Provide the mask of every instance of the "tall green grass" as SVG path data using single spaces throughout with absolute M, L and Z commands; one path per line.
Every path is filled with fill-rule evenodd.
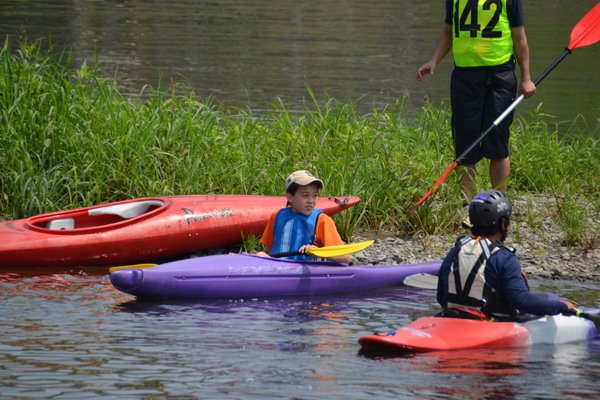
M 45 51 L 38 44 L 24 45 L 12 52 L 7 41 L 0 52 L 0 213 L 10 220 L 52 211 L 87 206 L 129 198 L 203 193 L 232 194 L 283 195 L 285 177 L 295 169 L 309 169 L 325 181 L 324 195 L 353 195 L 362 197 L 361 203 L 335 219 L 345 239 L 351 237 L 357 227 L 392 230 L 399 233 L 436 235 L 458 227 L 461 201 L 456 176 L 451 176 L 436 194 L 412 212 L 408 211 L 431 187 L 454 158 L 450 129 L 450 113 L 445 104 L 412 104 L 408 95 L 392 101 L 386 109 L 359 116 L 355 103 L 315 94 L 306 84 L 313 103 L 300 114 L 290 112 L 278 98 L 260 115 L 241 109 L 216 107 L 210 99 L 202 99 L 182 83 L 174 82 L 168 87 L 146 86 L 136 98 L 125 97 L 115 80 L 103 77 L 99 65 L 71 68 L 70 53 Z M 597 140 L 574 133 L 560 137 L 539 112 L 530 118 L 519 120 L 513 125 L 511 191 L 549 192 L 566 193 L 563 183 L 569 182 L 569 194 L 575 193 L 589 200 L 597 210 L 600 147 Z M 488 189 L 487 166 L 480 165 L 477 190 Z

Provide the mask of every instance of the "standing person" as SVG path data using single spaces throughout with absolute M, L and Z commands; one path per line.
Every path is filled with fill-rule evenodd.
M 472 225 L 471 232 L 473 237 L 465 236 L 458 238 L 454 247 L 448 254 L 442 263 L 439 274 L 437 300 L 444 310 L 442 316 L 481 319 L 499 319 L 516 320 L 525 314 L 531 314 L 539 316 L 575 312 L 574 305 L 568 301 L 554 301 L 542 298 L 530 292 L 526 279 L 522 272 L 520 263 L 512 248 L 504 247 L 503 243 L 509 233 L 512 207 L 506 195 L 498 190 L 487 190 L 474 197 L 469 207 L 469 214 Z
M 455 68 L 452 74 L 451 83 L 452 131 L 456 157 L 466 150 L 509 106 L 515 99 L 517 80 L 515 74 L 515 57 L 520 67 L 521 79 L 517 93 L 527 99 L 535 94 L 536 88 L 530 77 L 528 45 L 524 27 L 525 23 L 521 0 L 446 0 L 446 17 L 444 26 L 431 60 L 419 68 L 416 75 L 418 81 L 424 82 L 424 75 L 433 74 L 438 63 L 453 49 Z M 476 172 L 476 164 L 484 157 L 490 159 L 490 175 L 492 187 L 506 193 L 510 166 L 508 143 L 514 112 L 512 112 L 476 147 L 461 161 L 460 179 L 463 195 L 463 226 L 468 229 L 470 225 L 466 208 L 472 199 L 473 183 Z
M 316 178 L 309 172 L 300 169 L 289 175 L 285 184 L 287 203 L 286 208 L 278 210 L 273 213 L 261 238 L 261 242 L 267 249 L 256 254 L 268 257 L 270 253 L 276 253 L 292 251 L 298 251 L 305 253 L 312 248 L 342 245 L 344 244 L 332 219 L 321 210 L 315 208 L 318 198 L 319 190 L 324 188 L 322 180 Z M 349 263 L 351 255 L 347 254 L 328 258 L 329 260 L 338 263 Z M 300 255 L 286 258 L 302 260 L 310 260 L 317 257 L 310 255 Z

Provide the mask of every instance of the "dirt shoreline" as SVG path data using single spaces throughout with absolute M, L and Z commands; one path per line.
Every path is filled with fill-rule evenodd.
M 513 200 L 513 215 L 511 233 L 504 244 L 515 248 L 524 272 L 531 278 L 558 279 L 584 281 L 600 281 L 600 248 L 594 248 L 587 251 L 580 246 L 564 246 L 564 233 L 554 218 L 556 203 L 552 195 L 527 194 L 515 196 Z M 442 235 L 438 237 L 418 237 L 412 238 L 400 237 L 390 232 L 379 232 L 367 230 L 358 231 L 353 241 L 357 242 L 374 238 L 375 242 L 370 248 L 351 256 L 351 264 L 357 265 L 396 264 L 404 264 L 443 259 L 458 237 L 469 234 L 467 230 L 461 229 L 450 235 Z M 598 227 L 598 219 L 588 221 L 592 225 L 592 231 Z

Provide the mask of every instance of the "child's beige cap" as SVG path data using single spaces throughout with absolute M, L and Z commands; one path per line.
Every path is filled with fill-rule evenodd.
M 286 182 L 286 192 L 291 183 L 296 183 L 301 186 L 305 186 L 313 183 L 317 183 L 320 189 L 324 189 L 324 185 L 322 181 L 309 172 L 304 170 L 300 170 L 294 172 L 287 177 Z

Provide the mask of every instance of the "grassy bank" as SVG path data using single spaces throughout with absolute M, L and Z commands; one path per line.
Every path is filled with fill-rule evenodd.
M 50 57 L 36 45 L 24 45 L 13 53 L 6 43 L 0 53 L 0 214 L 9 219 L 137 197 L 207 193 L 234 194 L 283 195 L 283 182 L 288 173 L 297 169 L 309 169 L 325 181 L 325 195 L 357 195 L 363 202 L 335 220 L 346 238 L 358 227 L 392 230 L 407 234 L 427 233 L 433 235 L 455 229 L 459 221 L 460 198 L 455 176 L 451 176 L 433 198 L 412 212 L 408 211 L 431 187 L 453 159 L 448 106 L 425 103 L 411 104 L 408 96 L 368 115 L 359 115 L 351 102 L 313 96 L 314 104 L 300 115 L 293 115 L 276 98 L 268 111 L 260 115 L 239 109 L 227 109 L 214 106 L 209 99 L 200 99 L 182 83 L 172 83 L 171 87 L 145 87 L 138 99 L 125 97 L 115 81 L 103 77 L 97 65 L 70 69 L 70 54 L 66 52 Z M 600 145 L 597 139 L 582 136 L 573 130 L 559 137 L 554 126 L 549 126 L 540 112 L 514 122 L 512 141 L 512 169 L 509 194 L 524 191 L 554 193 L 561 199 L 554 211 L 557 221 L 574 230 L 574 244 L 582 235 L 582 223 L 597 213 L 599 205 Z M 487 165 L 481 163 L 477 189 L 488 189 Z

